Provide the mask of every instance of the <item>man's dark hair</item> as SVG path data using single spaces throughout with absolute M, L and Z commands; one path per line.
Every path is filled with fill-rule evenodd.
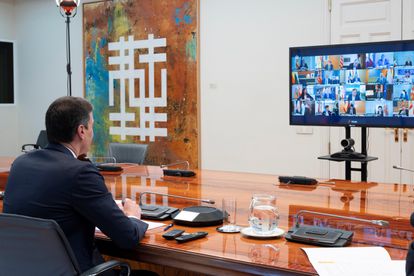
M 83 125 L 87 128 L 90 117 L 88 116 L 93 109 L 92 105 L 86 100 L 82 98 L 65 96 L 57 99 L 50 105 L 47 111 L 45 120 L 48 139 L 49 142 L 54 143 L 68 143 L 73 140 L 79 125 Z

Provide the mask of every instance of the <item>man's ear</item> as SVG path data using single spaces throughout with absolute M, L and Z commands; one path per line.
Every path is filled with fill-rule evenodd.
M 77 129 L 77 134 L 80 138 L 82 141 L 85 137 L 86 133 L 85 131 L 86 127 L 83 125 L 79 125 Z

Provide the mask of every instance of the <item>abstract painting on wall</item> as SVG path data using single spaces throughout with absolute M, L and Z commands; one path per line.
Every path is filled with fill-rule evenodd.
M 83 28 L 84 74 L 85 96 L 94 106 L 95 134 L 91 155 L 98 156 L 106 156 L 109 142 L 130 143 L 142 143 L 150 145 L 145 164 L 159 165 L 187 160 L 193 168 L 197 168 L 199 161 L 198 79 L 198 0 L 117 0 L 88 3 L 83 4 Z

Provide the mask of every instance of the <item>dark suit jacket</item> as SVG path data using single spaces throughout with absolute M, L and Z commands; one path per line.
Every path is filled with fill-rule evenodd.
M 409 116 L 409 110 L 407 109 L 400 109 L 398 113 L 398 115 Z
M 347 110 L 347 114 L 356 115 L 356 108 L 354 107 L 349 107 Z
M 414 243 L 411 243 L 409 246 L 409 247 L 406 259 L 406 275 L 409 276 L 414 276 Z
M 122 248 L 134 248 L 143 237 L 148 225 L 140 220 L 126 217 L 123 212 L 119 209 L 105 185 L 103 177 L 92 163 L 78 160 L 72 154 L 67 148 L 58 144 L 49 144 L 45 149 L 32 151 L 19 157 L 13 162 L 8 179 L 4 200 L 4 212 L 55 220 L 65 233 L 83 272 L 101 261 L 94 260 L 94 240 L 95 226 L 112 239 L 115 244 Z
M 352 94 L 348 95 L 348 99 L 346 100 L 350 101 L 354 101 L 352 100 L 356 101 L 360 101 L 361 100 L 360 95 L 360 94 L 358 91 L 354 99 L 352 98 Z

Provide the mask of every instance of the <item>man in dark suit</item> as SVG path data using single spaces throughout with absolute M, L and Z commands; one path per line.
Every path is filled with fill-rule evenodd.
M 329 105 L 325 105 L 325 109 L 322 113 L 323 116 L 330 116 L 332 115 L 332 111 L 330 111 L 330 109 Z
M 348 108 L 347 110 L 347 114 L 352 115 L 356 115 L 356 109 L 353 103 L 351 103 Z
M 324 69 L 327 70 L 333 70 L 333 65 L 331 60 L 328 60 L 326 64 L 325 65 Z
M 380 106 L 382 105 L 378 106 L 377 110 L 376 115 L 382 117 L 384 116 L 384 111 L 382 106 Z
M 93 137 L 93 124 L 92 107 L 90 103 L 82 98 L 70 97 L 62 97 L 53 102 L 48 109 L 46 115 L 46 127 L 49 143 L 45 149 L 32 151 L 19 157 L 14 161 L 9 175 L 4 198 L 4 212 L 55 220 L 63 230 L 74 252 L 82 272 L 102 262 L 102 258 L 95 248 L 94 243 L 95 226 L 114 241 L 118 247 L 129 249 L 136 247 L 139 242 L 143 237 L 148 226 L 145 222 L 139 221 L 141 211 L 138 205 L 129 199 L 120 207 L 116 204 L 106 186 L 103 177 L 92 163 L 78 160 L 78 156 L 88 153 Z
M 413 242 L 409 244 L 408 252 L 406 258 L 406 276 L 414 276 L 414 242 Z M 410 223 L 414 228 L 414 213 L 412 213 L 410 219 Z
M 388 82 L 388 81 L 384 73 L 380 73 L 380 76 L 378 77 L 376 81 L 377 83 L 382 85 L 385 86 Z
M 360 95 L 361 94 L 357 91 L 358 90 L 354 88 L 353 90 L 352 88 L 352 93 L 348 95 L 348 101 L 359 101 L 361 100 Z
M 398 115 L 405 116 L 409 116 L 409 109 L 406 108 L 404 104 L 399 110 Z

